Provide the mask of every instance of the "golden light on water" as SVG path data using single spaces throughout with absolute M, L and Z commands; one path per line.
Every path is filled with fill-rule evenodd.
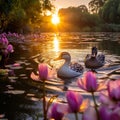
M 60 21 L 58 14 L 53 14 L 52 16 L 52 20 L 51 20 L 53 24 L 57 25 L 58 23 L 59 25 Z
M 59 40 L 56 34 L 54 37 L 53 43 L 54 45 L 54 51 L 57 52 L 59 51 Z

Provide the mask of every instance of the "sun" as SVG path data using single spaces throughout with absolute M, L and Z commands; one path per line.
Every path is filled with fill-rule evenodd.
M 53 14 L 52 17 L 52 21 L 51 19 L 52 23 L 56 25 L 60 23 L 60 20 L 58 15 L 57 14 Z

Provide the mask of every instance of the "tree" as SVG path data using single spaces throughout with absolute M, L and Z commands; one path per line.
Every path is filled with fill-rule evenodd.
M 105 22 L 110 23 L 116 24 L 120 24 L 120 1 L 118 0 L 108 0 L 105 4 L 100 10 L 99 14 L 100 16 Z
M 39 26 L 40 22 L 41 22 L 41 18 L 42 14 L 46 9 L 51 10 L 53 6 L 52 5 L 50 1 L 51 0 L 23 0 L 25 1 L 19 0 L 0 0 L 0 17 L 3 19 L 0 19 L 0 30 L 1 32 L 6 31 L 19 32 L 23 31 L 28 25 L 30 27 Z
M 89 5 L 90 12 L 93 13 L 98 13 L 100 8 L 104 5 L 107 0 L 91 0 L 88 5 Z
M 64 8 L 59 10 L 59 14 L 61 22 L 60 26 L 61 25 L 62 27 L 61 28 L 63 31 L 63 27 L 64 27 L 69 30 L 73 31 L 76 30 L 74 31 L 78 30 L 79 31 L 86 28 L 87 29 L 91 30 L 92 29 L 99 24 L 100 24 L 101 21 L 100 20 L 98 14 L 90 14 L 88 11 L 87 7 L 84 5 L 80 5 L 82 6 L 74 7 Z

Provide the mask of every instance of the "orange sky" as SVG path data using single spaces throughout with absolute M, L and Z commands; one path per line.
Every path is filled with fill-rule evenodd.
M 65 8 L 71 6 L 76 6 L 83 5 L 83 4 L 87 6 L 88 4 L 91 0 L 54 0 L 53 3 L 58 9 L 61 8 Z

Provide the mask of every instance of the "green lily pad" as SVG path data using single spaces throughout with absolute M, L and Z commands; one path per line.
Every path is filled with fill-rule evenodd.
M 0 74 L 1 76 L 8 75 L 8 70 L 6 69 L 0 69 Z

